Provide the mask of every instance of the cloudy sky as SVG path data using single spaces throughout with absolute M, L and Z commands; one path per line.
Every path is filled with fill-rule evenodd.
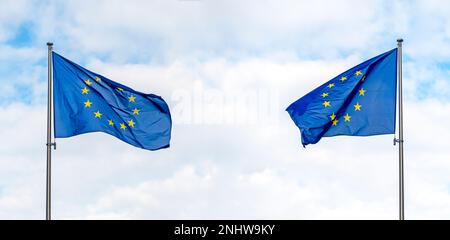
M 396 47 L 396 38 L 404 37 L 405 151 L 406 219 L 450 219 L 450 144 L 448 140 L 450 112 L 450 2 L 442 1 L 297 1 L 171 0 L 157 1 L 82 1 L 0 0 L 0 138 L 0 219 L 41 219 L 45 217 L 45 168 L 47 56 L 46 42 L 53 41 L 55 51 L 95 72 L 140 91 L 160 95 L 169 103 L 174 121 L 171 148 L 152 152 L 135 148 L 106 134 L 93 133 L 66 139 L 57 139 L 57 150 L 53 152 L 53 217 L 57 219 L 398 219 L 398 149 L 392 145 L 394 135 L 367 137 L 343 137 L 325 138 L 318 144 L 301 148 L 299 132 L 284 109 L 292 102 L 319 85 L 364 60 Z

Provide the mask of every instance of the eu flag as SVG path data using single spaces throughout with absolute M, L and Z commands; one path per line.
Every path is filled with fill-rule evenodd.
M 391 134 L 395 132 L 396 98 L 397 66 L 397 49 L 393 49 L 360 64 L 341 74 L 312 91 L 290 105 L 286 110 L 301 132 L 301 138 L 303 146 L 316 143 L 323 137 L 328 137 L 340 135 L 359 136 L 364 136 L 386 134 Z
M 103 132 L 114 136 L 134 146 L 150 150 L 155 150 L 169 147 L 171 132 L 171 117 L 168 106 L 161 97 L 151 94 L 140 93 L 128 87 L 115 82 L 105 77 L 90 71 L 53 52 L 52 56 L 53 60 L 54 106 L 54 130 L 55 138 L 64 138 L 91 132 Z

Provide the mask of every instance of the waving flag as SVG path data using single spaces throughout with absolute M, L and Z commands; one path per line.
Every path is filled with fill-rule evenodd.
M 393 49 L 358 65 L 332 79 L 301 98 L 290 105 L 286 110 L 301 132 L 301 139 L 303 146 L 316 143 L 323 137 L 328 137 L 340 135 L 359 136 L 364 136 L 386 134 L 391 134 L 395 132 L 396 97 L 397 67 L 397 49 Z
M 130 88 L 110 80 L 98 74 L 92 72 L 76 64 L 53 52 L 52 57 L 53 61 L 54 103 L 54 130 L 55 138 L 63 138 L 91 132 L 103 132 L 114 136 L 134 146 L 150 150 L 155 150 L 169 147 L 171 135 L 171 117 L 168 106 L 161 97 L 151 94 L 140 93 Z

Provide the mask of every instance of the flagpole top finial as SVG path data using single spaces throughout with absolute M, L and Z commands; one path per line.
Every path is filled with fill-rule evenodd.
M 402 40 L 404 39 L 401 38 L 397 39 L 398 44 L 399 43 L 402 43 L 404 41 Z
M 51 42 L 47 42 L 47 46 L 49 46 L 49 47 L 53 46 L 53 43 Z

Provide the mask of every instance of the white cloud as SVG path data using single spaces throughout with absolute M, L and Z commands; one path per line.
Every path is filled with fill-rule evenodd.
M 41 43 L 52 37 L 57 43 L 57 48 L 77 54 L 93 53 L 106 54 L 116 61 L 149 60 L 157 62 L 176 59 L 181 55 L 194 55 L 198 56 L 223 55 L 234 57 L 256 53 L 269 54 L 274 51 L 292 51 L 296 54 L 304 56 L 327 57 L 337 57 L 339 53 L 379 46 L 380 42 L 384 43 L 380 36 L 386 25 L 378 17 L 384 10 L 380 1 L 349 1 L 345 2 L 325 1 L 286 1 L 282 2 L 262 1 L 130 1 L 125 5 L 118 1 L 89 1 L 89 5 L 83 1 L 67 1 L 40 5 L 38 10 L 44 18 L 36 19 L 36 32 Z
M 32 6 L 35 2 L 34 1 L 20 0 L 2 0 L 0 4 L 1 4 L 0 11 L 0 43 L 10 38 L 15 36 L 15 30 L 22 24 L 27 21 L 31 21 Z
M 40 52 L 38 49 L 31 47 L 16 48 L 0 44 L 0 82 L 3 86 L 2 93 L 0 96 L 0 105 L 4 101 L 8 103 L 12 101 L 20 101 L 32 103 L 42 103 L 46 94 L 46 83 L 45 81 L 47 73 L 47 68 L 38 63 L 44 58 L 44 51 Z

